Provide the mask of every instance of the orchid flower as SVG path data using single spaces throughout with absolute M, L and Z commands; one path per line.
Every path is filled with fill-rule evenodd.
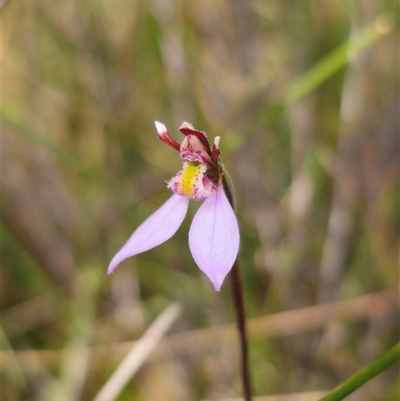
M 220 137 L 216 137 L 211 148 L 205 133 L 194 129 L 190 123 L 184 122 L 179 129 L 185 137 L 181 145 L 171 138 L 164 124 L 156 121 L 155 125 L 160 139 L 165 143 L 180 152 L 180 156 L 183 161 L 183 168 L 172 179 L 167 182 L 167 187 L 174 193 L 162 206 L 140 225 L 114 257 L 109 265 L 108 274 L 112 273 L 121 262 L 127 258 L 141 253 L 162 244 L 174 235 L 183 221 L 187 212 L 190 198 L 196 201 L 204 201 L 193 218 L 189 233 L 189 246 L 193 257 L 198 266 L 210 279 L 216 291 L 220 291 L 221 286 L 226 276 L 231 269 L 237 257 L 239 246 L 239 230 L 236 217 L 224 190 L 225 174 L 222 165 L 219 161 L 219 143 Z

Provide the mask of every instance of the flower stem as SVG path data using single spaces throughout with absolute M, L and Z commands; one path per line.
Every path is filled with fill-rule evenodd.
M 232 294 L 237 320 L 237 326 L 239 333 L 241 352 L 241 371 L 243 386 L 244 399 L 247 401 L 252 401 L 252 395 L 250 373 L 248 351 L 248 345 L 245 321 L 245 314 L 243 294 L 239 269 L 238 261 L 236 260 L 230 273 Z
M 252 394 L 250 374 L 248 350 L 248 344 L 246 328 L 246 323 L 244 301 L 238 258 L 235 262 L 230 272 L 232 296 L 236 315 L 241 351 L 241 372 L 243 387 L 243 392 L 245 401 L 252 401 Z M 229 179 L 225 171 L 223 171 L 222 178 L 222 182 L 225 193 L 234 211 L 235 209 L 234 199 L 233 195 L 232 188 L 230 184 Z

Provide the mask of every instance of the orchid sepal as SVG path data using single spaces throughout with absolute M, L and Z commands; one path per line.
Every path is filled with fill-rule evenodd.
M 171 238 L 176 232 L 182 223 L 188 210 L 189 198 L 174 194 L 158 209 L 137 228 L 125 244 L 116 254 L 110 263 L 107 274 L 111 274 L 122 261 L 129 257 L 142 253 L 159 245 Z
M 238 223 L 234 212 L 225 194 L 222 183 L 220 183 L 217 188 L 214 194 L 204 201 L 194 217 L 189 232 L 189 246 L 193 257 L 196 263 L 202 271 L 206 274 L 213 284 L 216 291 L 220 291 L 222 283 L 234 264 L 239 250 L 240 237 Z

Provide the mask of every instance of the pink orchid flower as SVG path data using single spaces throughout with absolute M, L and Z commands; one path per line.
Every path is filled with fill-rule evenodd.
M 211 148 L 205 133 L 194 129 L 190 123 L 184 122 L 179 129 L 185 136 L 181 145 L 169 136 L 166 126 L 156 121 L 155 123 L 159 138 L 165 143 L 180 152 L 180 156 L 183 161 L 183 169 L 177 175 L 167 182 L 167 186 L 174 194 L 162 206 L 140 225 L 114 257 L 109 265 L 108 274 L 112 273 L 121 262 L 127 258 L 141 253 L 162 244 L 174 235 L 183 221 L 188 210 L 189 200 L 204 201 L 193 218 L 189 233 L 189 246 L 193 257 L 198 266 L 210 279 L 216 291 L 220 291 L 221 286 L 226 276 L 231 269 L 238 253 L 239 245 L 239 230 L 237 220 L 230 203 L 225 193 L 223 184 L 224 178 L 223 166 L 219 161 L 219 137 L 215 138 L 213 147 Z

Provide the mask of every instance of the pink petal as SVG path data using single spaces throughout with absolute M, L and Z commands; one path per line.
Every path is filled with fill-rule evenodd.
M 232 267 L 238 253 L 240 236 L 239 231 L 238 222 L 221 184 L 219 184 L 215 193 L 205 200 L 194 217 L 189 234 L 189 246 L 194 259 L 199 267 L 209 278 L 213 284 L 216 291 L 220 291 L 221 286 L 226 276 Z
M 180 226 L 187 212 L 189 202 L 189 198 L 177 195 L 174 195 L 168 200 L 146 220 L 139 226 L 126 243 L 113 258 L 109 266 L 107 274 L 112 273 L 119 264 L 125 259 L 143 252 L 155 247 L 166 241 L 174 235 Z

